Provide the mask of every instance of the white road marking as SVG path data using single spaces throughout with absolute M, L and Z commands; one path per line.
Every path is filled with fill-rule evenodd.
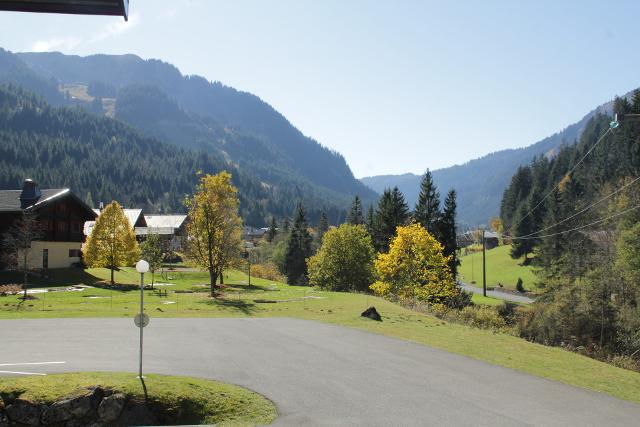
M 23 372 L 17 371 L 0 371 L 0 374 L 10 374 L 29 375 L 34 375 L 45 376 L 48 374 L 42 373 Z
M 15 363 L 7 363 L 1 364 L 0 362 L 0 366 L 13 366 L 34 365 L 38 365 L 59 364 L 64 364 L 67 362 L 63 361 L 54 361 L 50 362 L 35 362 Z

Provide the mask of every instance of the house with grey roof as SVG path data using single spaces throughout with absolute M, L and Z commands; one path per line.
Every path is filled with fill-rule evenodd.
M 16 225 L 27 214 L 33 214 L 37 227 L 36 237 L 28 249 L 28 266 L 33 269 L 65 268 L 81 261 L 81 248 L 84 241 L 84 235 L 83 230 L 85 222 L 95 220 L 97 214 L 77 196 L 67 188 L 57 189 L 40 189 L 34 180 L 27 179 L 20 190 L 0 190 L 0 235 L 3 239 L 12 232 Z

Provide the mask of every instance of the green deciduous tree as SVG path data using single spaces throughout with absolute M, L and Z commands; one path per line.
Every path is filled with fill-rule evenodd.
M 140 246 L 142 259 L 146 260 L 149 264 L 149 270 L 152 276 L 152 287 L 154 286 L 155 280 L 155 272 L 162 267 L 164 257 L 162 241 L 159 235 L 155 233 L 149 233 Z
M 104 208 L 97 219 L 91 233 L 87 239 L 83 256 L 84 262 L 90 267 L 106 267 L 111 270 L 110 283 L 115 285 L 114 272 L 117 267 L 133 265 L 140 257 L 140 249 L 136 240 L 134 231 L 122 208 L 118 202 L 113 201 Z
M 328 231 L 322 241 L 322 245 L 317 253 L 308 260 L 309 278 L 310 283 L 325 289 L 336 291 L 368 291 L 374 277 L 373 264 L 375 252 L 371 238 L 363 225 L 342 224 L 338 227 Z

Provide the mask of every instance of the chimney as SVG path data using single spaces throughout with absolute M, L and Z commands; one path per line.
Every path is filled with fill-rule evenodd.
M 24 209 L 36 203 L 41 196 L 41 192 L 36 183 L 36 182 L 31 179 L 25 179 L 23 183 L 22 190 L 20 196 L 21 208 Z
M 104 204 L 103 202 L 99 202 L 99 211 L 101 212 L 104 208 Z

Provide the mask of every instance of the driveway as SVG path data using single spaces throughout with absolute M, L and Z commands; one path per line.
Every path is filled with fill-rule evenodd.
M 152 319 L 145 331 L 145 372 L 187 375 L 216 379 L 244 386 L 261 393 L 276 403 L 280 415 L 274 424 L 292 426 L 306 425 L 339 426 L 416 426 L 420 425 L 491 426 L 541 425 L 549 426 L 590 425 L 624 426 L 637 425 L 640 415 L 640 405 L 546 380 L 417 344 L 353 329 L 296 319 L 278 318 L 206 319 Z M 132 319 L 44 319 L 0 321 L 0 370 L 39 373 L 74 371 L 137 371 L 137 332 Z M 24 365 L 24 363 L 60 362 L 51 364 Z

